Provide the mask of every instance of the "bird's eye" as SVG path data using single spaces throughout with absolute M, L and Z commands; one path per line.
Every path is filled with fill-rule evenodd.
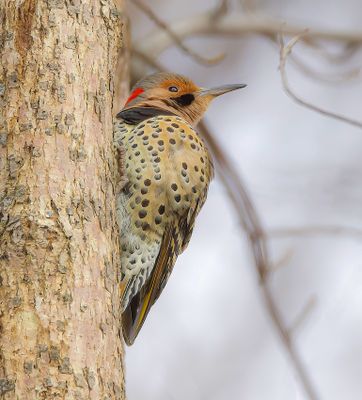
M 178 92 L 178 88 L 175 86 L 171 86 L 170 88 L 169 86 L 169 91 L 172 92 Z

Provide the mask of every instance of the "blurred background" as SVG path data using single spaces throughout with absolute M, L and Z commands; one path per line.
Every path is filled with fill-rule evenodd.
M 271 39 L 255 33 L 231 37 L 211 36 L 191 36 L 184 39 L 185 44 L 203 56 L 212 57 L 224 52 L 226 57 L 214 66 L 201 65 L 173 44 L 156 58 L 166 69 L 189 76 L 200 86 L 209 87 L 229 83 L 248 83 L 248 88 L 215 99 L 204 120 L 242 176 L 268 236 L 269 250 L 274 269 L 269 278 L 269 284 L 286 328 L 290 329 L 290 336 L 320 400 L 362 399 L 362 183 L 362 129 L 316 113 L 295 103 L 283 90 L 279 69 L 279 48 Z M 249 245 L 217 173 L 206 203 L 199 217 L 189 248 L 179 259 L 167 286 L 151 312 L 135 344 L 126 350 L 127 386 L 129 400 L 223 400 L 227 399 L 268 400 L 308 399 L 264 305 Z M 362 51 L 343 52 L 343 46 L 351 43 L 319 41 L 320 48 L 298 43 L 293 52 L 300 62 L 316 73 L 308 73 L 290 60 L 287 69 L 290 86 L 301 98 L 327 109 L 361 121 L 362 83 L 359 69 Z M 257 15 L 294 26 L 343 34 L 351 31 L 362 38 L 361 22 L 362 6 L 361 0 L 249 0 L 229 2 L 227 12 L 244 17 Z M 215 0 L 153 0 L 146 3 L 171 28 L 178 22 L 212 10 L 220 4 Z M 130 0 L 129 10 L 134 48 L 140 48 L 159 28 Z M 146 74 L 152 71 L 145 63 L 140 65 Z

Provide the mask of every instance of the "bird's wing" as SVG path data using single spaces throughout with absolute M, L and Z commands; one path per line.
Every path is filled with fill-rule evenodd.
M 133 344 L 146 318 L 151 307 L 157 299 L 162 291 L 173 268 L 178 254 L 177 249 L 179 245 L 177 233 L 174 226 L 168 226 L 165 231 L 158 256 L 152 273 L 143 287 L 131 300 L 122 315 L 122 326 L 124 339 L 128 345 Z
M 162 241 L 159 253 L 153 270 L 151 275 L 143 287 L 131 300 L 122 315 L 122 323 L 123 335 L 127 344 L 130 345 L 134 342 L 152 306 L 159 297 L 166 284 L 175 264 L 178 255 L 183 252 L 190 240 L 194 226 L 195 219 L 204 202 L 199 200 L 196 204 L 196 208 L 190 208 L 187 214 L 166 228 Z

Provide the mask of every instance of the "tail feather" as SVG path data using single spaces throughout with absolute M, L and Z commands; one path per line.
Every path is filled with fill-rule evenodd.
M 132 345 L 141 329 L 146 318 L 152 306 L 160 294 L 171 271 L 176 260 L 177 255 L 173 250 L 172 228 L 167 228 L 163 237 L 159 254 L 158 255 L 151 275 L 141 289 L 129 302 L 122 314 L 122 328 L 125 341 L 127 345 Z

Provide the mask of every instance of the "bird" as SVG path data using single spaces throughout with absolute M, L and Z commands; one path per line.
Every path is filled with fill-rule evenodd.
M 128 346 L 133 344 L 151 308 L 159 297 L 169 278 L 178 256 L 186 249 L 192 234 L 196 218 L 205 202 L 210 182 L 213 177 L 213 165 L 211 156 L 204 141 L 199 135 L 195 128 L 207 109 L 211 101 L 218 96 L 246 86 L 245 84 L 226 85 L 209 89 L 199 87 L 190 79 L 182 75 L 166 72 L 160 72 L 146 76 L 135 84 L 123 108 L 116 116 L 114 127 L 114 142 L 119 155 L 119 169 L 122 176 L 120 188 L 116 196 L 116 211 L 120 237 L 121 269 L 120 291 L 121 295 L 121 323 L 124 340 Z

